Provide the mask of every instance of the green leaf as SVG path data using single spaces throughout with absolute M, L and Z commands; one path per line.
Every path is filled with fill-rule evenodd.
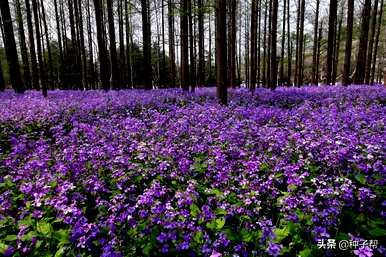
M 217 230 L 221 230 L 225 224 L 226 220 L 223 216 L 222 218 L 220 218 L 216 219 L 216 228 Z
M 52 229 L 52 228 L 51 224 L 45 221 L 42 220 L 37 223 L 37 231 L 46 237 L 51 237 Z
M 24 241 L 31 241 L 32 239 L 33 238 L 38 236 L 36 232 L 35 231 L 31 231 L 26 234 L 22 236 L 21 240 Z
M 190 207 L 190 214 L 191 216 L 196 218 L 200 212 L 200 210 L 198 206 L 194 204 L 193 203 Z
M 8 235 L 3 239 L 6 241 L 13 241 L 17 240 L 17 235 Z
M 54 232 L 53 237 L 53 238 L 58 240 L 61 243 L 65 243 L 63 244 L 69 243 L 69 235 L 70 231 L 69 230 L 61 229 L 59 230 Z
M 284 227 L 283 229 L 276 229 L 273 231 L 276 236 L 277 237 L 273 240 L 276 242 L 280 242 L 285 238 L 288 236 L 290 231 L 289 231 L 288 227 Z
M 386 236 L 386 230 L 378 227 L 369 231 L 370 235 L 374 236 L 375 237 L 381 237 Z
M 308 248 L 305 249 L 299 252 L 298 256 L 303 257 L 307 257 L 312 256 L 312 250 Z
M 366 184 L 366 179 L 364 174 L 357 174 L 356 176 L 355 174 L 355 179 L 363 185 Z
M 62 247 L 55 253 L 54 257 L 59 257 L 63 256 L 63 255 L 65 251 L 65 247 Z
M 223 209 L 219 208 L 217 208 L 215 212 L 216 215 L 227 215 L 227 211 Z

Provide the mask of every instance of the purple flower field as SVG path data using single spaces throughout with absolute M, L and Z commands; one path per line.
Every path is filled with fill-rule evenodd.
M 28 92 L 20 97 L 10 92 L 0 93 L 0 254 L 11 256 L 207 256 L 215 257 L 236 256 L 385 256 L 386 180 L 386 88 L 381 86 L 352 86 L 347 88 L 339 87 L 280 88 L 275 91 L 260 89 L 253 95 L 242 89 L 229 92 L 230 105 L 226 107 L 217 104 L 214 89 L 202 89 L 193 95 L 177 90 L 129 91 L 108 92 L 96 91 L 52 91 L 46 100 L 37 92 Z M 345 250 L 321 248 L 317 243 L 327 239 L 344 240 L 368 240 L 369 245 Z

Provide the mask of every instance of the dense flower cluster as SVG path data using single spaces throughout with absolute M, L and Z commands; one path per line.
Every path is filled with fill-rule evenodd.
M 354 86 L 346 88 L 340 87 L 281 88 L 275 91 L 259 90 L 253 95 L 243 89 L 230 92 L 230 106 L 217 105 L 214 90 L 202 89 L 194 95 L 172 90 L 102 92 L 98 91 L 78 92 L 50 92 L 48 99 L 43 99 L 37 92 L 29 92 L 22 96 L 8 92 L 0 94 L 0 252 L 9 256 L 15 253 L 40 256 L 165 256 L 333 256 L 337 250 L 318 249 L 317 240 L 330 238 L 341 239 L 357 238 L 379 240 L 376 250 L 369 247 L 346 251 L 345 255 L 372 256 L 383 256 L 386 252 L 381 240 L 385 235 L 386 201 L 385 197 L 386 89 L 380 86 Z

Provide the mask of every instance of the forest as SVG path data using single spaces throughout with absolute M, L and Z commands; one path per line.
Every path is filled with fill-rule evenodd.
M 380 257 L 386 255 L 386 130 L 386 28 L 384 0 L 54 0 L 0 0 L 0 256 L 106 257 L 175 256 L 232 257 L 267 256 L 306 257 L 339 256 Z

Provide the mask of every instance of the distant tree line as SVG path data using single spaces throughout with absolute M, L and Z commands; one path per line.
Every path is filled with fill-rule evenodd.
M 44 96 L 52 89 L 98 89 L 111 90 L 141 88 L 147 89 L 173 87 L 180 87 L 185 91 L 194 91 L 196 87 L 217 85 L 219 98 L 223 104 L 227 102 L 227 88 L 243 85 L 254 91 L 256 87 L 298 86 L 321 83 L 331 85 L 339 82 L 345 85 L 380 82 L 383 72 L 383 58 L 379 46 L 383 39 L 383 16 L 384 0 L 367 0 L 363 2 L 351 0 L 315 0 L 311 3 L 304 0 L 252 0 L 248 1 L 230 0 L 52 0 L 1 0 L 0 4 L 2 41 L 7 63 L 0 66 L 0 91 L 10 84 L 18 94 L 28 90 L 42 90 Z M 0 47 L 0 60 L 3 55 Z M 326 6 L 328 10 L 322 15 Z

